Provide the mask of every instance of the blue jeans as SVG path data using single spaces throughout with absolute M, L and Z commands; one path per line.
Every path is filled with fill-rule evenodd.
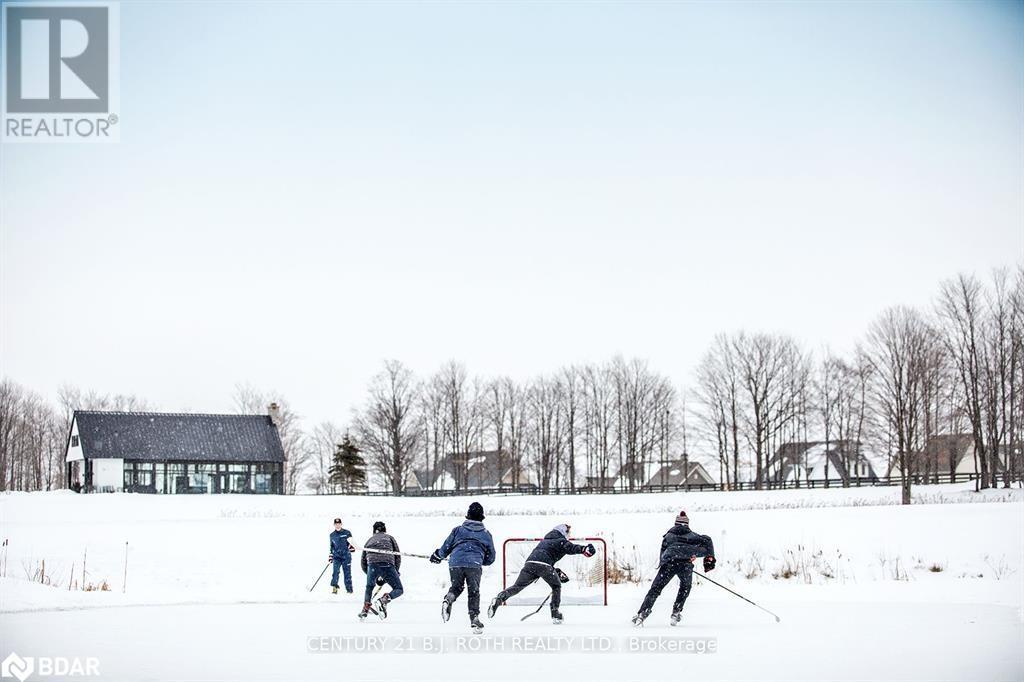
M 334 557 L 332 563 L 332 573 L 331 586 L 337 588 L 338 586 L 339 570 L 344 569 L 344 582 L 345 588 L 348 593 L 353 593 L 353 588 L 351 570 L 351 557 L 347 560 L 342 558 Z
M 392 589 L 389 594 L 391 600 L 397 599 L 404 591 L 398 572 L 394 566 L 390 564 L 369 564 L 368 566 L 366 586 L 364 596 L 364 602 L 369 602 L 378 576 L 382 576 L 385 581 Z

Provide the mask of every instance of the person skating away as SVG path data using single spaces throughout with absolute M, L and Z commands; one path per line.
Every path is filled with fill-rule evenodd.
M 550 607 L 553 624 L 562 624 L 563 617 L 559 609 L 562 579 L 562 572 L 553 566 L 567 554 L 582 554 L 587 557 L 591 557 L 597 552 L 593 544 L 581 545 L 573 543 L 569 540 L 570 526 L 566 524 L 559 524 L 538 543 L 526 560 L 514 584 L 501 592 L 491 601 L 488 610 L 488 616 L 493 617 L 499 607 L 505 604 L 508 599 L 540 579 L 547 583 L 551 589 Z
M 477 633 L 482 632 L 483 626 L 479 619 L 480 607 L 480 585 L 482 574 L 482 566 L 488 566 L 494 562 L 496 555 L 492 537 L 483 525 L 484 513 L 482 505 L 474 501 L 469 507 L 465 521 L 453 529 L 440 547 L 434 551 L 430 558 L 431 562 L 437 564 L 448 557 L 451 586 L 442 603 L 442 621 L 447 622 L 450 616 L 452 605 L 468 586 L 468 612 L 472 630 Z
M 333 594 L 337 594 L 339 590 L 338 580 L 339 576 L 339 571 L 343 570 L 346 593 L 353 594 L 351 567 L 352 553 L 354 549 L 350 541 L 352 535 L 349 530 L 343 528 L 341 518 L 334 518 L 334 529 L 329 536 L 330 546 L 329 560 L 332 564 L 332 574 L 331 585 Z
M 703 557 L 703 566 L 705 573 L 713 570 L 716 562 L 711 537 L 693 532 L 689 527 L 689 521 L 686 511 L 681 511 L 675 520 L 675 525 L 665 533 L 661 546 L 658 572 L 637 614 L 632 620 L 634 625 L 640 626 L 650 614 L 656 600 L 673 577 L 678 577 L 680 582 L 679 588 L 673 607 L 670 624 L 674 626 L 680 622 L 682 609 L 691 590 L 693 567 L 697 557 Z
M 390 602 L 401 596 L 404 590 L 400 578 L 401 556 L 397 553 L 401 551 L 394 537 L 388 534 L 384 522 L 378 521 L 373 524 L 373 535 L 364 543 L 361 558 L 361 568 L 366 574 L 363 611 L 358 616 L 364 619 L 370 611 L 375 611 L 381 619 L 387 618 L 387 607 Z M 374 604 L 370 603 L 374 587 L 378 584 L 378 579 L 391 586 L 391 591 L 378 598 Z M 373 550 L 385 550 L 377 553 Z

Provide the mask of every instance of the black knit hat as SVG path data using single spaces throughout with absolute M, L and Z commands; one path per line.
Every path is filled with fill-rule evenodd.
M 484 517 L 484 511 L 482 505 L 478 502 L 474 502 L 470 504 L 466 517 L 467 519 L 475 521 L 483 521 Z
M 382 532 L 386 532 L 386 527 L 384 521 L 376 521 L 373 525 L 373 532 L 375 533 Z

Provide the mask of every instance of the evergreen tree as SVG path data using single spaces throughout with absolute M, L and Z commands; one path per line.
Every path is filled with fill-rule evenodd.
M 362 491 L 366 489 L 366 463 L 361 455 L 361 451 L 351 440 L 347 432 L 342 443 L 337 445 L 333 458 L 333 463 L 329 470 L 329 482 L 334 489 L 340 487 L 342 493 L 349 493 Z

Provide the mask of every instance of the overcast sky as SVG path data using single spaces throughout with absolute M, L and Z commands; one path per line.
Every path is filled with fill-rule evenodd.
M 569 363 L 638 355 L 685 386 L 714 333 L 742 329 L 788 332 L 812 348 L 849 349 L 880 310 L 894 304 L 928 305 L 941 279 L 963 271 L 985 272 L 1024 259 L 1024 12 L 1020 3 L 969 3 L 471 4 L 195 3 L 121 4 L 121 142 L 109 145 L 6 145 L 1 150 L 2 373 L 50 397 L 63 382 L 103 392 L 136 393 L 163 410 L 229 411 L 236 383 L 280 390 L 307 419 L 344 421 L 385 358 L 398 358 L 423 375 L 453 357 L 474 373 L 527 378 Z

